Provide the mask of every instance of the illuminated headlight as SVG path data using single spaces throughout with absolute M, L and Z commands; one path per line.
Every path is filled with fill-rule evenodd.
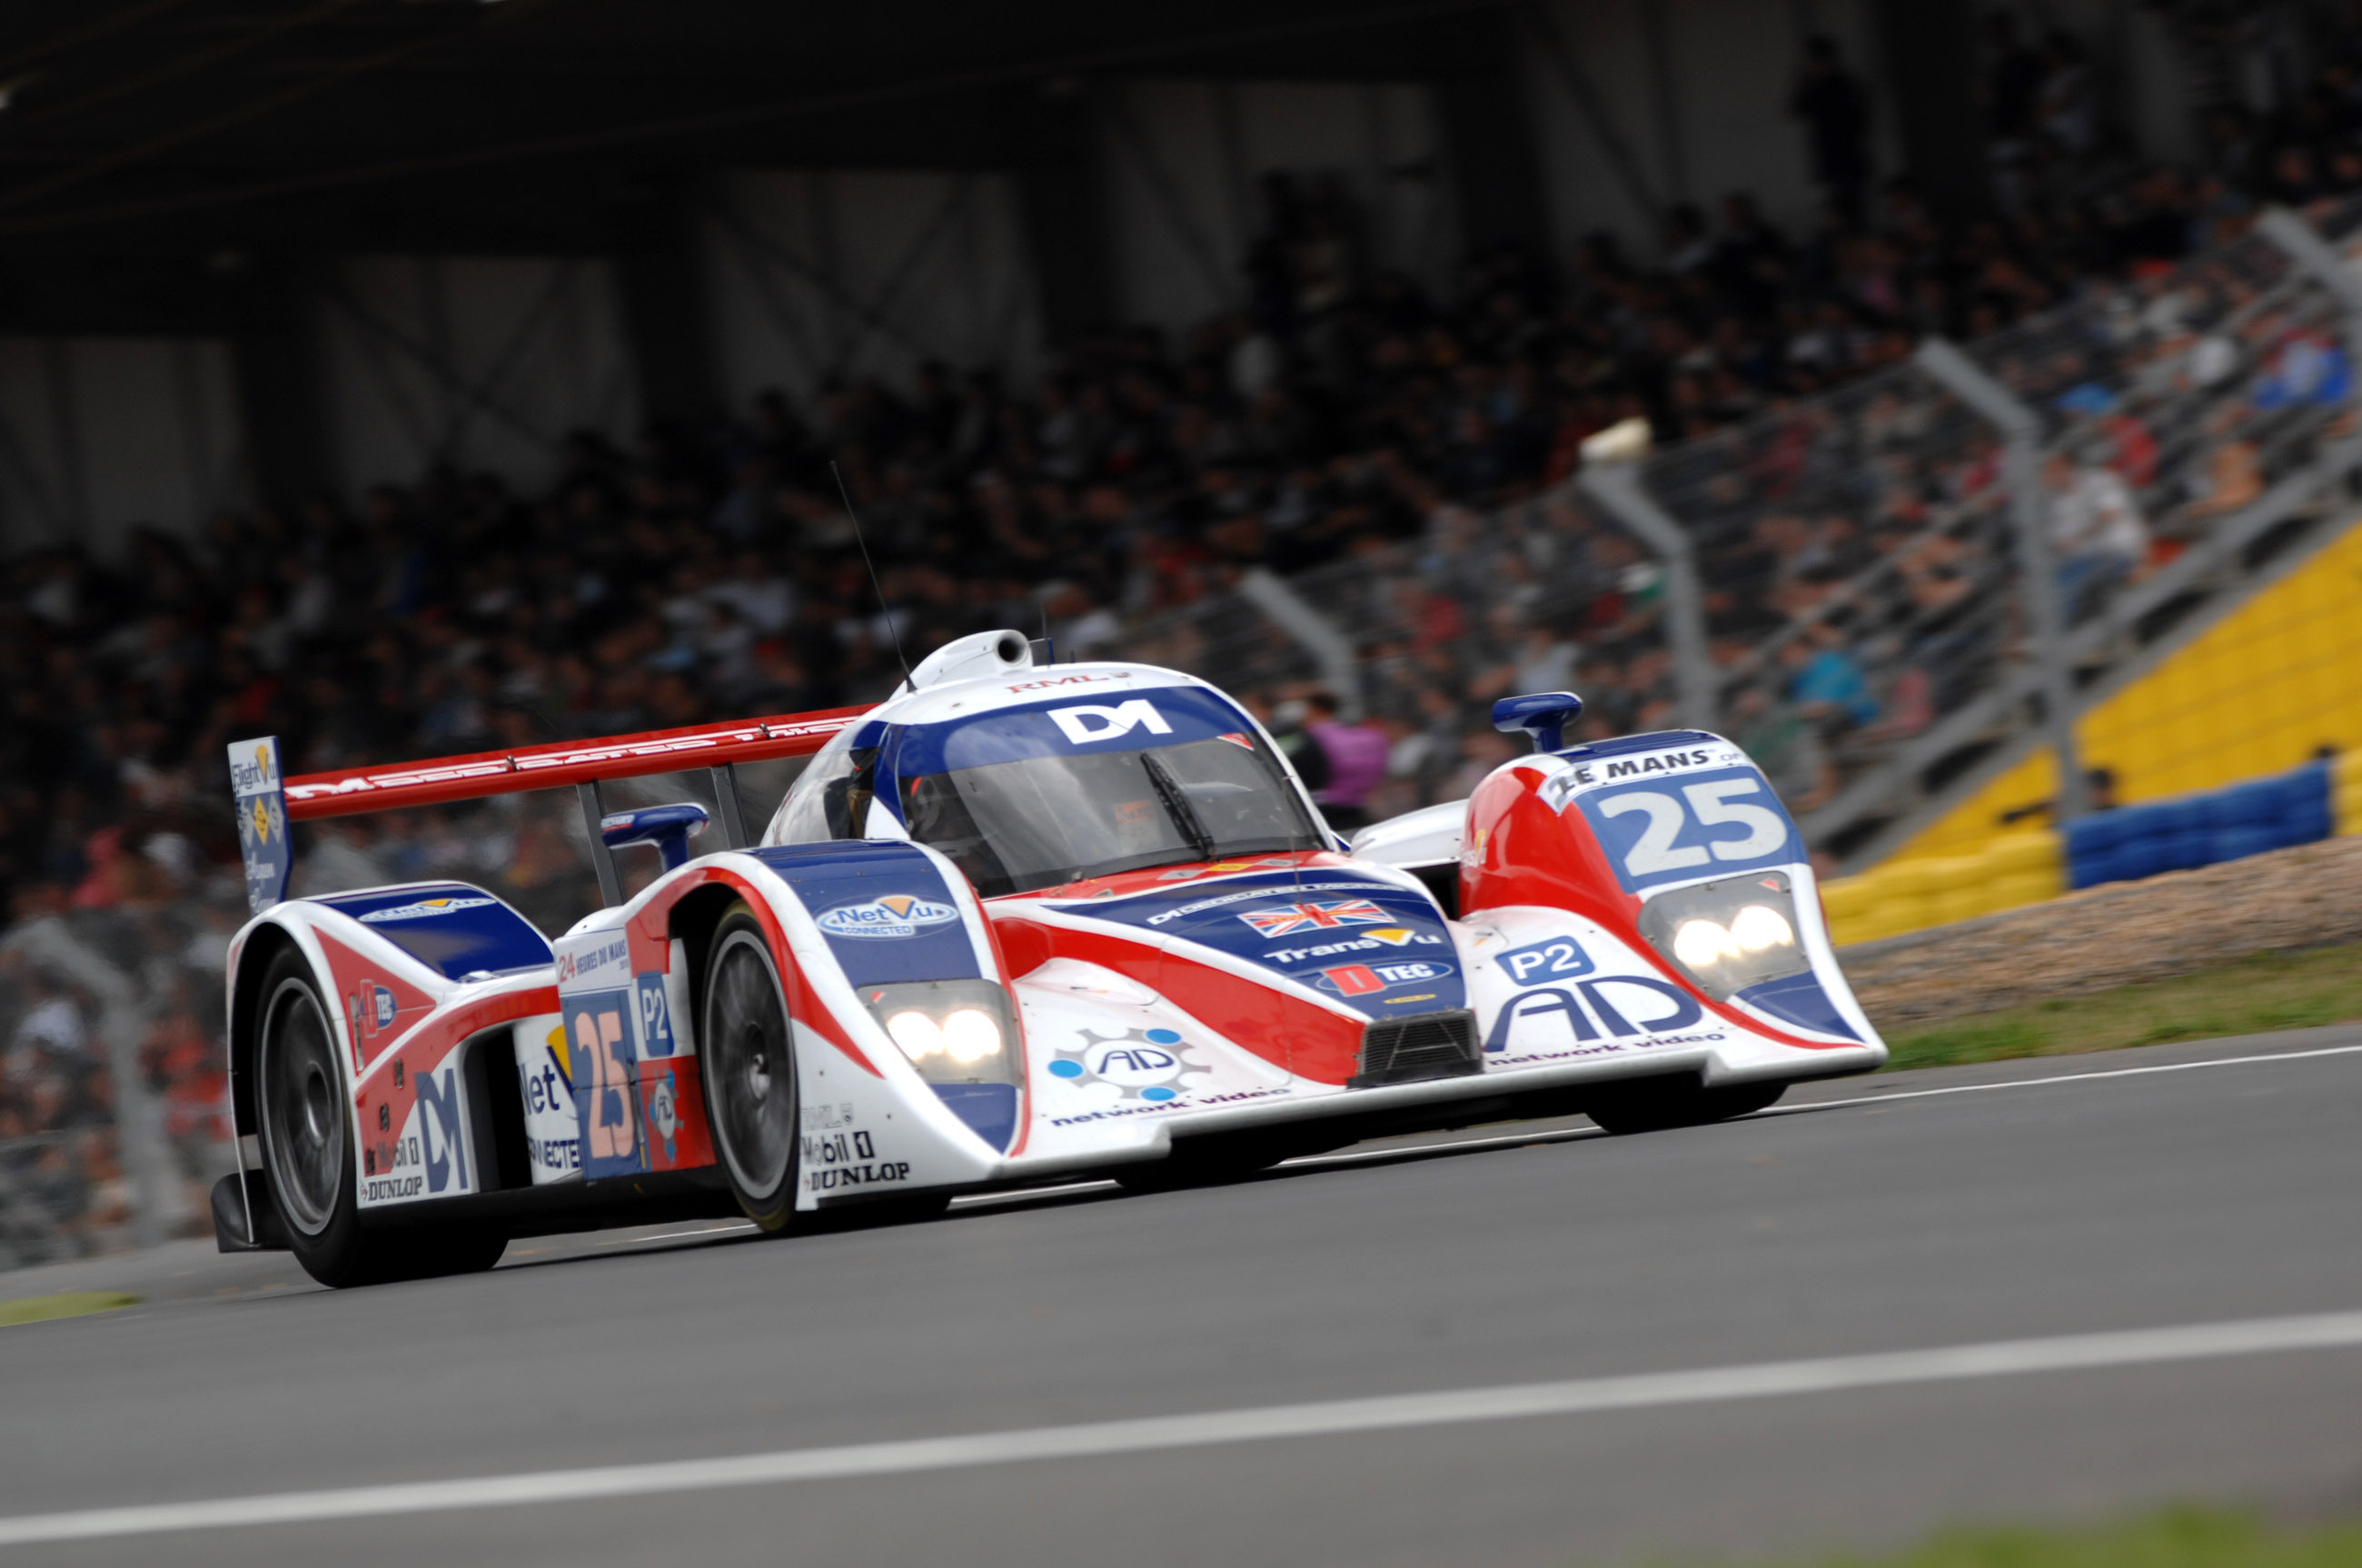
M 862 987 L 859 995 L 902 1054 L 930 1083 L 1014 1083 L 1018 1081 L 1006 994 L 999 985 L 984 979 L 908 983 Z
M 1750 904 L 1742 908 L 1732 922 L 1729 935 L 1741 954 L 1760 953 L 1774 947 L 1795 945 L 1795 937 L 1792 923 L 1783 913 L 1765 904 Z
M 1811 966 L 1796 934 L 1793 892 L 1787 876 L 1770 872 L 1671 890 L 1645 903 L 1640 917 L 1641 933 L 1711 997 L 1720 1000 L 1747 987 L 1805 971 Z

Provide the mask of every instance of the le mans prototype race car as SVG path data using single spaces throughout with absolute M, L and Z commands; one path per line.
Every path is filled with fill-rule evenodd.
M 215 1228 L 225 1250 L 287 1247 L 315 1279 L 340 1286 L 491 1267 L 513 1236 L 737 1210 L 767 1231 L 938 1210 L 959 1192 L 1103 1176 L 1140 1188 L 1213 1181 L 1379 1134 L 1582 1110 L 1613 1133 L 1704 1122 L 1764 1108 L 1794 1081 L 1874 1069 L 1886 1053 L 1835 964 L 1803 844 L 1763 775 L 1728 741 L 1686 730 L 1562 745 L 1580 700 L 1565 692 L 1505 700 L 1496 722 L 1534 733 L 1538 750 L 1495 770 L 1471 796 L 1337 837 L 1268 734 L 1233 700 L 1193 677 L 1131 663 L 1035 664 L 1027 638 L 1010 631 L 961 639 L 931 655 L 882 706 L 281 780 L 273 740 L 231 748 L 254 919 L 235 938 L 228 965 L 228 1044 L 242 1168 L 214 1191 Z M 581 794 L 606 904 L 552 942 L 491 893 L 445 881 L 285 900 L 289 821 L 569 784 Z M 602 814 L 598 780 L 713 767 L 725 848 L 690 855 L 709 813 L 693 804 Z M 811 754 L 757 843 L 739 823 L 734 763 Z M 647 845 L 665 868 L 626 901 L 613 855 Z

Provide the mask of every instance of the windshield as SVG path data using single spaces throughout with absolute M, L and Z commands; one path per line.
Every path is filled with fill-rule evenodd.
M 910 837 L 937 849 L 957 864 L 984 896 L 1035 889 L 1125 870 L 1248 855 L 1325 848 L 1308 812 L 1260 738 L 1238 734 L 1146 749 L 1029 757 L 905 778 L 900 784 Z

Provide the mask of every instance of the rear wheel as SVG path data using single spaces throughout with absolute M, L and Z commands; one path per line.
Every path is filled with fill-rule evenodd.
M 1584 1107 L 1585 1114 L 1610 1134 L 1627 1134 L 1705 1124 L 1745 1115 L 1764 1109 L 1781 1099 L 1787 1086 L 1784 1082 L 1760 1082 L 1706 1088 L 1692 1077 L 1664 1077 L 1606 1086 Z
M 266 972 L 256 1069 L 255 1106 L 266 1175 L 291 1250 L 308 1275 L 326 1286 L 344 1286 L 490 1269 L 506 1247 L 507 1235 L 492 1228 L 420 1225 L 392 1229 L 364 1226 L 359 1210 L 351 1116 L 332 1027 L 307 963 L 292 950 L 281 954 Z
M 788 1229 L 794 1214 L 798 1117 L 798 1089 L 792 1038 L 780 979 L 766 939 L 749 907 L 739 900 L 727 911 L 716 930 L 707 970 L 700 1047 L 706 1107 L 720 1165 L 743 1212 L 761 1229 L 775 1232 Z

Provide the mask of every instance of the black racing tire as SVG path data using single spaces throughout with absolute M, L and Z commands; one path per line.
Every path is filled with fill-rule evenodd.
M 1751 1082 L 1708 1088 L 1692 1077 L 1650 1078 L 1603 1087 L 1583 1108 L 1591 1120 L 1609 1134 L 1622 1135 L 1705 1124 L 1751 1114 L 1779 1100 L 1788 1086 L 1783 1082 Z
M 746 902 L 736 900 L 716 926 L 705 971 L 699 1047 L 702 1092 L 718 1165 L 742 1212 L 765 1232 L 782 1233 L 794 1228 L 800 1140 L 800 1097 L 792 1032 L 781 979 L 765 934 Z
M 498 1262 L 509 1241 L 504 1231 L 485 1226 L 452 1227 L 414 1222 L 397 1228 L 366 1224 L 359 1209 L 355 1152 L 359 1144 L 333 1026 L 310 967 L 299 952 L 290 949 L 278 955 L 264 974 L 255 1062 L 255 1110 L 267 1187 L 292 1254 L 309 1275 L 325 1286 L 342 1287 L 486 1270 Z

